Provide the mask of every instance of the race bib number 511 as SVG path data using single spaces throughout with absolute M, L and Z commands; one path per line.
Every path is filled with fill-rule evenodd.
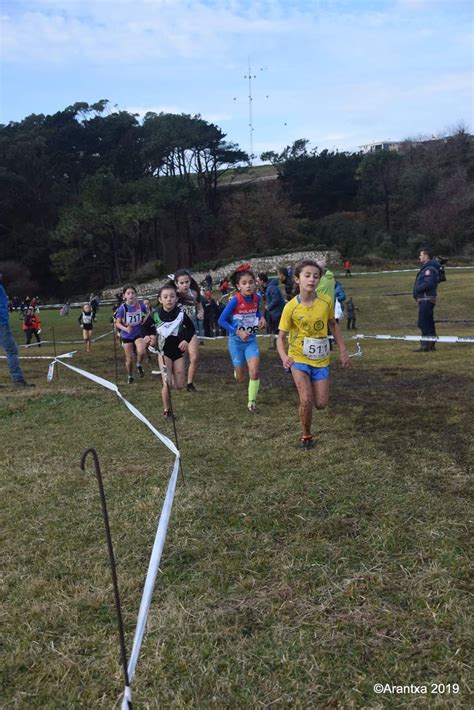
M 328 338 L 315 338 L 305 337 L 303 344 L 303 353 L 306 357 L 310 359 L 317 360 L 325 358 L 329 355 L 329 342 Z

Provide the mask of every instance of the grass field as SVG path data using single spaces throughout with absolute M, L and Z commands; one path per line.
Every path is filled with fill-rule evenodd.
M 257 416 L 246 413 L 246 391 L 235 383 L 224 341 L 204 344 L 196 393 L 175 393 L 174 403 L 186 482 L 179 484 L 134 686 L 136 708 L 467 708 L 473 706 L 469 687 L 472 614 L 470 548 L 474 345 L 438 344 L 436 353 L 413 353 L 414 343 L 362 341 L 363 357 L 354 359 L 352 371 L 342 371 L 333 355 L 330 408 L 314 415 L 315 451 L 300 452 L 295 390 L 266 341 L 262 341 L 262 385 Z M 101 458 L 117 559 L 128 645 L 130 651 L 145 571 L 172 462 L 171 456 L 113 394 L 62 368 L 51 384 L 46 382 L 47 360 L 23 361 L 25 373 L 36 389 L 17 391 L 10 387 L 5 361 L 0 360 L 0 420 L 3 517 L 3 669 L 2 708 L 117 708 L 122 688 L 112 591 L 93 468 L 84 475 L 78 467 L 83 449 L 95 445 Z M 358 332 L 416 334 L 416 307 L 410 295 L 385 295 L 410 292 L 415 274 L 371 275 L 343 281 L 359 309 Z M 470 271 L 448 272 L 435 314 L 439 320 L 473 320 L 474 280 Z M 148 372 L 145 379 L 120 390 L 162 431 L 172 436 L 172 424 L 162 420 L 159 381 Z M 115 380 L 114 353 L 110 336 L 97 342 L 89 356 L 81 349 L 70 363 Z M 43 314 L 43 337 L 48 340 L 54 325 L 56 340 L 80 336 L 76 310 L 66 319 L 46 310 Z M 426 686 L 426 694 L 375 694 L 374 683 Z M 438 334 L 473 335 L 472 323 L 439 323 Z M 94 335 L 108 331 L 110 310 L 100 310 Z M 459 684 L 459 692 L 434 693 L 434 683 Z M 21 343 L 18 316 L 11 319 Z M 53 354 L 48 345 L 33 353 Z M 120 383 L 126 379 L 119 361 Z M 72 348 L 57 344 L 58 353 Z

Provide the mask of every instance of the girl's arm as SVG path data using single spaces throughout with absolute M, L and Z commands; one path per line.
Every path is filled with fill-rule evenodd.
M 219 317 L 218 322 L 219 327 L 223 328 L 231 335 L 235 335 L 237 331 L 237 326 L 232 323 L 232 318 L 236 308 L 237 304 L 237 299 L 233 296 L 229 301 Z
M 345 368 L 353 366 L 350 359 L 345 346 L 341 330 L 338 324 L 335 319 L 328 319 L 328 324 L 338 347 L 341 364 Z
M 294 364 L 294 360 L 287 355 L 286 348 L 287 332 L 280 329 L 279 332 L 276 343 L 277 350 L 280 357 L 285 368 L 288 369 Z
M 131 326 L 128 326 L 124 325 L 122 321 L 125 314 L 125 310 L 123 306 L 122 306 L 118 309 L 117 313 L 116 320 L 115 324 L 118 329 L 123 331 L 127 333 L 131 333 Z M 121 315 L 118 314 L 121 313 Z
M 195 334 L 195 328 L 193 323 L 189 317 L 184 313 L 183 326 L 183 339 L 179 342 L 178 347 L 184 353 L 188 348 L 189 343 Z

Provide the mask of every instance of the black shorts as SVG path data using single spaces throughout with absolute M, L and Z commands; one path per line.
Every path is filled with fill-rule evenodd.
M 126 339 L 122 337 L 121 340 L 122 340 L 122 344 L 134 344 L 136 340 L 141 339 L 142 339 L 142 337 L 141 335 L 131 339 Z
M 82 326 L 83 330 L 88 331 L 92 331 L 93 327 L 93 325 L 91 324 L 83 324 Z
M 184 353 L 177 347 L 182 340 L 175 336 L 170 336 L 166 339 L 163 350 L 163 355 L 164 355 L 173 361 L 175 361 L 182 358 Z

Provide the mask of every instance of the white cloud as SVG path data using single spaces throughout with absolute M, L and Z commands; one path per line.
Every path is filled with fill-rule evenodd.
M 57 0 L 29 1 L 25 12 L 5 13 L 4 32 L 4 58 L 12 62 L 22 62 L 34 59 L 46 62 L 68 61 L 80 56 L 87 60 L 102 62 L 106 60 L 123 62 L 132 60 L 149 59 L 173 55 L 186 58 L 209 55 L 214 52 L 225 52 L 229 39 L 244 35 L 285 35 L 288 31 L 288 17 L 282 5 L 270 3 L 252 5 L 245 9 L 237 3 L 229 2 L 208 3 L 195 0 L 121 0 L 89 2 L 70 0 L 66 4 Z M 291 11 L 292 30 L 304 29 L 303 15 L 298 11 Z

